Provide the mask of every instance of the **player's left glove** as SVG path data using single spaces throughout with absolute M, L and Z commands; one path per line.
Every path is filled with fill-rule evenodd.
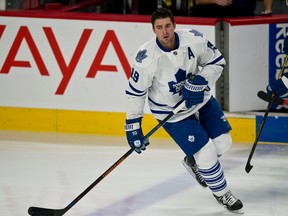
M 191 108 L 192 106 L 203 102 L 204 98 L 204 91 L 206 90 L 208 83 L 208 81 L 203 77 L 199 75 L 191 75 L 193 76 L 189 76 L 186 80 L 182 91 L 182 99 L 186 101 L 185 103 L 187 108 Z
M 133 148 L 139 155 L 142 151 L 146 150 L 146 146 L 150 145 L 149 144 L 149 139 L 145 140 L 144 141 L 143 136 L 144 138 L 141 126 L 142 122 L 142 118 L 138 118 L 134 119 L 126 120 L 125 128 L 127 140 L 131 148 Z
M 274 93 L 277 96 L 281 96 L 287 93 L 288 91 L 288 80 L 287 76 L 283 76 L 282 78 L 272 82 L 268 85 L 266 89 L 268 94 L 271 95 Z

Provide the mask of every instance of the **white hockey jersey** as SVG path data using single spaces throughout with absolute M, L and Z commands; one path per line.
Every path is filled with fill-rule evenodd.
M 175 30 L 175 35 L 177 47 L 174 51 L 169 51 L 162 47 L 158 40 L 154 38 L 143 45 L 139 48 L 133 62 L 131 75 L 126 92 L 128 99 L 128 109 L 126 115 L 126 119 L 131 119 L 143 117 L 146 98 L 148 97 L 149 107 L 153 116 L 159 120 L 163 120 L 182 100 L 182 89 L 188 74 L 197 74 L 202 76 L 208 81 L 208 85 L 211 89 L 221 74 L 226 63 L 222 55 L 216 47 L 208 41 L 206 37 L 201 33 L 193 29 L 185 29 L 181 30 Z M 176 122 L 182 120 L 196 112 L 210 99 L 211 95 L 210 91 L 205 91 L 204 99 L 203 103 L 193 106 L 189 109 L 185 108 L 170 118 L 168 122 Z

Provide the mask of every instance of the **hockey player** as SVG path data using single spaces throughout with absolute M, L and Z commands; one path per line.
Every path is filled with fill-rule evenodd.
M 283 96 L 284 95 L 288 93 L 288 73 L 283 73 L 283 76 L 279 79 L 272 82 L 268 85 L 266 89 L 268 94 L 271 96 L 273 94 L 277 97 Z M 283 52 L 286 56 L 285 61 L 284 59 L 283 69 L 284 69 L 287 63 L 288 53 L 288 32 L 287 32 L 284 40 L 283 47 Z
M 170 10 L 163 8 L 155 10 L 151 17 L 152 28 L 157 37 L 140 46 L 133 60 L 132 72 L 126 92 L 128 99 L 128 107 L 125 127 L 128 143 L 137 153 L 141 153 L 149 145 L 149 140 L 143 140 L 143 135 L 141 127 L 141 121 L 144 114 L 145 99 L 148 97 L 148 104 L 153 115 L 158 121 L 162 120 L 185 99 L 186 107 L 169 119 L 163 127 L 185 153 L 185 157 L 183 163 L 202 186 L 209 187 L 217 201 L 231 211 L 241 213 L 243 205 L 241 201 L 232 194 L 227 184 L 218 156 L 222 155 L 232 144 L 230 133 L 231 128 L 215 98 L 211 94 L 210 90 L 222 73 L 225 63 L 223 56 L 213 44 L 209 42 L 203 34 L 193 29 L 176 30 L 174 18 Z

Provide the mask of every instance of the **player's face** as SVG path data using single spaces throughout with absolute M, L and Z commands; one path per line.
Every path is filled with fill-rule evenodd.
M 173 50 L 175 47 L 175 36 L 174 32 L 175 28 L 175 24 L 172 23 L 170 18 L 164 18 L 162 19 L 156 19 L 153 28 L 153 30 L 162 46 L 167 49 L 169 50 Z

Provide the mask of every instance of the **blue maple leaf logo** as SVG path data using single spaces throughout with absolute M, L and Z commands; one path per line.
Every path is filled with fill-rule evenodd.
M 181 69 L 179 69 L 175 75 L 176 81 L 177 82 L 173 81 L 168 82 L 169 89 L 170 90 L 168 91 L 173 93 L 173 95 L 179 93 L 180 96 L 182 93 L 182 91 L 181 91 L 183 87 L 186 77 L 186 71 Z
M 194 29 L 192 29 L 190 30 L 188 31 L 192 33 L 196 36 L 200 36 L 203 37 L 203 34 L 200 32 Z
M 147 54 L 147 50 L 146 49 L 144 50 L 140 50 L 137 54 L 135 60 L 140 63 L 142 63 L 142 60 L 148 57 Z

